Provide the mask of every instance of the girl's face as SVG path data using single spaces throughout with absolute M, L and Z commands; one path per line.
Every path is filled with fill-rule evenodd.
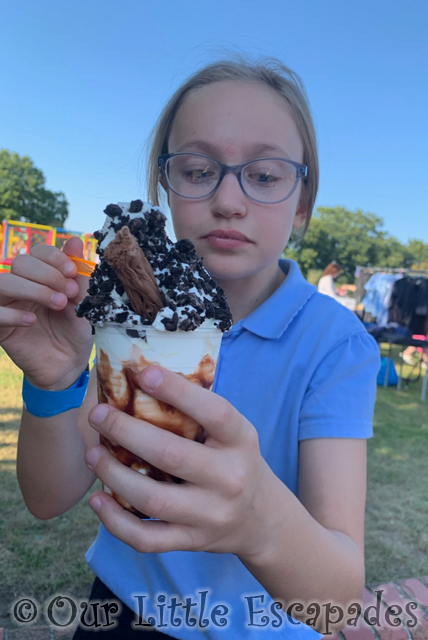
M 277 204 L 262 204 L 249 199 L 242 191 L 235 175 L 227 173 L 214 195 L 200 200 L 189 200 L 169 191 L 169 202 L 177 239 L 188 238 L 192 240 L 198 254 L 204 258 L 204 264 L 212 277 L 220 283 L 235 279 L 248 278 L 264 272 L 267 276 L 277 271 L 277 259 L 288 242 L 293 227 L 304 224 L 306 212 L 299 203 L 301 190 L 300 184 L 290 198 Z M 203 153 L 229 165 L 236 165 L 261 157 L 281 157 L 302 163 L 303 150 L 299 134 L 285 102 L 274 90 L 257 83 L 238 81 L 223 81 L 197 89 L 188 96 L 176 115 L 169 140 L 169 153 L 184 151 Z M 232 232 L 243 234 L 240 239 L 220 238 L 221 232 Z

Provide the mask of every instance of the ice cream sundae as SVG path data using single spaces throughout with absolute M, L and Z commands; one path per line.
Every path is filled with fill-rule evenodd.
M 97 252 L 100 258 L 89 282 L 88 294 L 76 308 L 77 315 L 88 319 L 94 330 L 96 343 L 98 391 L 99 401 L 109 403 L 131 415 L 187 438 L 203 441 L 203 428 L 192 419 L 171 406 L 156 400 L 142 391 L 137 382 L 138 375 L 147 365 L 158 364 L 179 373 L 200 386 L 210 390 L 213 384 L 222 334 L 231 327 L 232 319 L 224 293 L 203 267 L 202 259 L 197 256 L 192 242 L 186 239 L 173 243 L 165 233 L 166 218 L 159 208 L 138 200 L 128 204 L 108 205 L 105 210 L 106 220 L 102 230 L 94 234 L 98 242 Z M 101 442 L 124 464 L 137 471 L 158 480 L 176 482 L 180 480 L 151 465 L 130 451 L 102 437 Z M 121 505 L 142 518 L 147 517 L 119 496 L 112 494 Z

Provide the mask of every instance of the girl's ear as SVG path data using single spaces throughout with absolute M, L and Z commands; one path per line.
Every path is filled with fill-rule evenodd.
M 162 172 L 159 171 L 158 181 L 159 183 L 165 191 L 166 193 L 167 191 L 167 184 L 164 176 Z
M 307 213 L 307 208 L 304 197 L 301 197 L 293 222 L 293 228 L 300 228 L 304 226 L 306 222 L 308 211 Z

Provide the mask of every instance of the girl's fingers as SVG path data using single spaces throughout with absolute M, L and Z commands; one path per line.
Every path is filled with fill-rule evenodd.
M 109 532 L 141 553 L 161 553 L 179 549 L 184 551 L 199 550 L 201 545 L 194 530 L 184 525 L 160 521 L 142 521 L 132 514 L 123 509 L 112 497 L 103 492 L 95 492 L 90 499 L 90 504 Z
M 37 319 L 35 314 L 24 310 L 20 310 L 6 307 L 0 307 L 0 327 L 28 327 L 32 325 Z
M 57 277 L 59 276 L 60 282 L 63 282 L 63 286 L 59 285 L 56 289 L 65 293 L 75 306 L 84 298 L 87 292 L 89 282 L 87 277 L 78 275 L 78 269 L 76 265 L 68 256 L 70 255 L 83 258 L 83 243 L 81 239 L 77 237 L 72 237 L 65 244 L 62 251 L 46 245 L 35 245 L 31 250 L 31 255 L 55 269 Z M 65 283 L 62 277 L 65 276 Z M 63 289 L 68 286 L 68 290 Z M 72 282 L 73 285 L 67 283 Z
M 185 438 L 128 415 L 108 405 L 104 404 L 96 407 L 89 413 L 89 423 L 110 440 L 126 448 L 156 467 L 179 478 L 202 485 L 218 484 L 221 473 L 219 466 L 220 460 L 216 450 Z M 107 412 L 104 418 L 99 423 L 97 416 L 103 409 Z
M 84 258 L 83 251 L 83 243 L 81 239 L 76 237 L 68 239 L 63 248 L 63 255 L 66 256 L 70 255 L 76 257 L 80 258 Z M 88 277 L 82 275 L 74 275 L 75 280 L 79 286 L 79 290 L 78 294 L 76 298 L 73 302 L 77 305 L 87 294 L 89 282 Z M 75 266 L 77 274 L 77 267 L 74 262 L 73 262 L 67 258 L 68 264 L 71 263 Z
M 210 435 L 224 444 L 232 446 L 242 444 L 248 437 L 257 440 L 257 433 L 254 427 L 226 400 L 220 396 L 191 382 L 184 377 L 167 369 L 152 366 L 143 370 L 139 377 L 139 382 L 142 389 L 155 398 L 175 407 L 201 424 Z
M 4 305 L 14 301 L 22 301 L 35 303 L 51 309 L 60 310 L 64 308 L 68 302 L 67 296 L 63 293 L 58 292 L 51 289 L 46 286 L 39 284 L 13 274 L 5 274 L 7 277 L 0 280 L 0 305 Z
M 11 273 L 27 279 L 34 282 L 48 286 L 55 291 L 64 293 L 68 297 L 72 297 L 76 295 L 78 291 L 78 284 L 72 279 L 67 277 L 57 268 L 31 255 L 23 255 L 18 257 L 12 262 Z
M 198 496 L 199 491 L 195 486 L 155 480 L 139 472 L 121 464 L 105 447 L 100 446 L 89 450 L 86 457 L 88 466 L 107 487 L 140 511 L 151 517 L 171 522 L 193 524 L 201 523 L 201 510 L 198 505 Z
M 83 251 L 84 246 L 82 240 L 77 237 L 72 237 L 66 241 L 63 248 L 63 252 L 67 255 L 72 255 L 80 258 L 84 258 Z
M 60 310 L 67 305 L 69 298 L 74 298 L 78 291 L 78 285 L 72 280 L 68 281 L 63 287 L 63 292 L 59 291 L 48 286 L 32 280 L 27 277 L 29 276 L 22 277 L 14 273 L 6 274 L 1 275 L 0 282 L 0 305 L 4 305 L 16 300 L 35 303 L 51 309 Z M 24 256 L 29 258 L 31 256 Z
M 67 256 L 65 252 L 51 246 L 43 244 L 38 244 L 30 249 L 30 255 L 58 270 L 67 278 L 74 277 L 77 273 L 77 268 L 73 261 Z M 18 258 L 24 258 L 27 256 L 23 255 L 24 256 L 19 256 L 12 262 L 12 266 Z

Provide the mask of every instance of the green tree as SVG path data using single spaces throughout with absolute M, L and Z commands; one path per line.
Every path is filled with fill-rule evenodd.
M 411 256 L 412 260 L 412 267 L 416 269 L 428 269 L 428 244 L 416 239 L 413 239 L 409 241 L 407 248 Z
M 382 229 L 383 219 L 372 213 L 364 213 L 358 209 L 354 212 L 350 211 L 343 207 L 319 207 L 315 212 L 307 232 L 301 243 L 294 243 L 290 250 L 286 251 L 287 257 L 293 257 L 300 263 L 300 255 L 305 253 L 306 258 L 302 266 L 304 273 L 309 269 L 324 269 L 327 264 L 333 260 L 340 263 L 348 280 L 353 280 L 355 267 L 359 265 L 375 265 L 378 261 L 379 248 L 385 243 L 387 235 Z M 307 249 L 312 249 L 311 254 L 314 258 L 309 265 Z
M 407 247 L 399 242 L 395 237 L 387 235 L 379 243 L 377 250 L 376 263 L 372 266 L 401 268 L 411 268 L 414 261 L 410 251 Z
M 27 156 L 21 156 L 6 149 L 0 149 L 0 222 L 5 219 L 9 219 L 61 227 L 63 226 L 68 215 L 68 204 L 64 192 L 53 192 L 45 188 L 45 177 L 41 170 L 34 166 L 33 161 Z
M 320 206 L 314 214 L 307 232 L 302 241 L 296 240 L 284 251 L 285 256 L 297 260 L 305 276 L 310 272 L 319 273 L 334 259 L 342 265 L 345 280 L 353 282 L 356 265 L 369 266 L 407 268 L 428 268 L 428 245 L 419 240 L 411 240 L 406 246 L 383 229 L 383 219 L 372 213 L 365 213 L 358 209 L 353 212 L 343 207 L 328 208 Z

